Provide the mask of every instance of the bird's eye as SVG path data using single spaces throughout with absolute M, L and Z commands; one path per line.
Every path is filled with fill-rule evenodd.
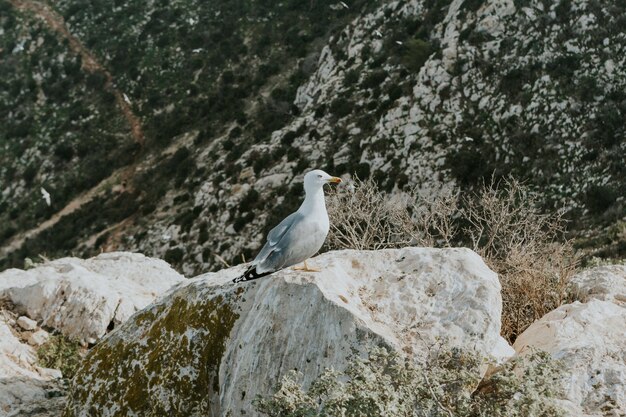
M 322 175 L 318 175 L 318 178 L 322 178 Z

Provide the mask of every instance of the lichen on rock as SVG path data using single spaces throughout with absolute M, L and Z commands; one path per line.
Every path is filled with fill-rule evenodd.
M 128 326 L 115 333 L 94 349 L 85 361 L 74 382 L 74 387 L 65 416 L 84 415 L 80 412 L 73 413 L 72 409 L 75 404 L 91 404 L 104 415 L 110 412 L 114 415 L 166 415 L 172 412 L 176 415 L 205 415 L 219 394 L 218 374 L 225 343 L 232 327 L 238 316 L 225 300 L 231 295 L 217 295 L 212 298 L 204 299 L 208 294 L 196 285 L 188 285 L 171 298 L 152 306 L 136 315 Z M 94 390 L 81 390 L 82 386 L 90 386 L 95 382 Z

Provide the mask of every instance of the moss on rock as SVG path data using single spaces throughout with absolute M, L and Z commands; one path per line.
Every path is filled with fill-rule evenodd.
M 217 401 L 219 390 L 219 369 L 226 343 L 232 328 L 239 316 L 231 308 L 227 299 L 234 295 L 215 295 L 189 284 L 163 302 L 136 314 L 129 322 L 92 350 L 83 363 L 74 380 L 69 402 L 64 417 L 86 415 L 172 415 L 176 416 L 199 415 L 209 415 L 213 400 Z

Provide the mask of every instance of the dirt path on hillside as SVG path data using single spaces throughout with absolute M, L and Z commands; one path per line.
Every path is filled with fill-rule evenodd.
M 100 194 L 114 185 L 112 184 L 120 184 L 134 172 L 135 167 L 125 167 L 118 170 L 91 189 L 84 192 L 76 197 L 62 209 L 40 224 L 36 227 L 15 236 L 7 241 L 0 249 L 0 257 L 3 257 L 20 248 L 24 243 L 28 239 L 36 236 L 43 231 L 53 226 L 63 217 L 70 214 L 79 209 L 85 204 L 91 201 Z
M 143 147 L 144 141 L 144 135 L 140 120 L 134 113 L 131 108 L 129 103 L 125 100 L 125 95 L 114 84 L 112 75 L 76 37 L 70 33 L 64 21 L 63 17 L 53 10 L 51 6 L 41 1 L 33 0 L 10 0 L 11 4 L 18 10 L 31 12 L 38 18 L 44 21 L 51 30 L 57 33 L 62 39 L 66 39 L 69 43 L 70 50 L 82 57 L 82 68 L 87 72 L 104 74 L 106 78 L 105 89 L 110 91 L 114 94 L 117 105 L 124 115 L 131 129 L 132 134 L 135 141 Z
M 115 87 L 111 73 L 103 67 L 89 50 L 73 35 L 69 31 L 62 17 L 47 4 L 36 0 L 10 0 L 11 4 L 20 11 L 33 13 L 34 16 L 44 21 L 50 29 L 63 39 L 67 39 L 70 49 L 82 57 L 82 69 L 87 72 L 104 74 L 106 78 L 104 88 L 114 94 L 117 106 L 119 107 L 131 128 L 132 137 L 143 149 L 144 143 L 144 136 L 140 119 L 135 114 L 121 91 Z M 91 189 L 80 194 L 48 219 L 34 228 L 19 234 L 8 240 L 0 249 L 0 257 L 5 256 L 21 247 L 27 239 L 35 236 L 56 224 L 61 218 L 74 212 L 109 188 L 119 184 L 126 184 L 126 192 L 132 185 L 131 180 L 138 164 L 134 163 L 132 165 L 120 168 Z

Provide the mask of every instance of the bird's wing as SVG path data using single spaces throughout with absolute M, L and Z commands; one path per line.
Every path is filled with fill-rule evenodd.
M 264 262 L 272 253 L 276 251 L 278 245 L 281 240 L 288 232 L 303 216 L 299 212 L 294 212 L 287 217 L 271 230 L 268 234 L 266 243 L 252 263 L 252 265 L 258 265 Z
M 280 223 L 271 230 L 268 234 L 267 239 L 267 243 L 273 246 L 277 244 L 298 219 L 299 219 L 303 216 L 298 212 L 294 212 L 288 216 Z

